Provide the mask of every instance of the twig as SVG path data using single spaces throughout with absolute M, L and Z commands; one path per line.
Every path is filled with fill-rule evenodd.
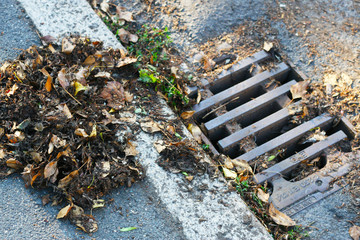
M 233 99 L 223 104 L 222 104 L 218 107 L 214 109 L 208 113 L 206 114 L 202 117 L 203 119 L 206 118 L 206 117 L 220 109 L 221 107 L 225 106 L 230 103 L 240 98 L 238 97 L 240 96 L 236 97 Z

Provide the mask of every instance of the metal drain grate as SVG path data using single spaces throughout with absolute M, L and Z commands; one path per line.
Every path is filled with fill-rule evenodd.
M 328 113 L 318 116 L 298 126 L 291 125 L 289 121 L 291 117 L 288 108 L 291 98 L 290 87 L 299 81 L 303 81 L 306 77 L 301 73 L 295 70 L 293 65 L 275 61 L 266 51 L 261 51 L 232 66 L 229 70 L 220 74 L 218 79 L 210 83 L 206 80 L 203 80 L 204 89 L 199 89 L 208 97 L 193 107 L 195 120 L 203 131 L 202 138 L 214 154 L 223 153 L 231 157 L 248 161 L 250 164 L 258 158 L 272 151 L 279 149 L 286 149 L 280 162 L 256 174 L 255 178 L 258 183 L 267 182 L 272 185 L 273 191 L 269 200 L 279 209 L 283 209 L 287 214 L 292 215 L 340 189 L 337 185 L 330 187 L 331 180 L 345 174 L 350 170 L 350 164 L 340 165 L 325 159 L 324 167 L 318 171 L 296 182 L 290 182 L 282 177 L 295 169 L 302 161 L 312 159 L 325 154 L 327 149 L 347 138 L 352 139 L 355 134 L 351 125 L 347 119 L 343 118 L 334 127 L 334 120 Z M 327 132 L 328 137 L 324 140 L 311 144 L 306 144 L 299 146 L 298 142 L 315 127 Z M 194 87 L 189 95 L 195 97 L 198 90 Z M 295 106 L 300 103 L 293 103 Z

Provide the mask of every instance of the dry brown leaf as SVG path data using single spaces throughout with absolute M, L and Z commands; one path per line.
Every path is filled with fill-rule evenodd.
M 38 70 L 43 73 L 47 78 L 46 84 L 45 85 L 45 89 L 49 92 L 51 91 L 52 87 L 52 78 L 45 68 L 46 67 L 42 68 L 41 70 Z
M 116 67 L 118 68 L 123 67 L 123 66 L 131 64 L 137 62 L 137 58 L 130 57 L 126 57 L 121 59 L 117 62 Z
M 160 153 L 164 150 L 166 149 L 166 145 L 164 141 L 163 140 L 159 140 L 155 142 L 153 143 L 155 144 L 153 144 L 158 153 Z
M 109 7 L 110 9 L 109 3 L 106 1 L 102 1 L 100 4 L 100 9 L 104 12 L 108 14 L 110 14 L 109 11 Z
M 85 131 L 84 129 L 78 128 L 77 128 L 74 133 L 78 136 L 86 138 L 89 136 Z
M 139 153 L 136 148 L 136 144 L 131 142 L 132 141 L 127 141 L 127 145 L 124 151 L 126 156 L 135 156 Z
M 353 225 L 353 226 L 349 228 L 349 234 L 353 240 L 359 240 L 360 236 L 360 227 L 356 225 Z
M 131 12 L 127 11 L 122 11 L 125 9 L 119 6 L 116 7 L 116 12 L 119 18 L 119 20 L 124 20 L 128 22 L 134 22 L 133 16 Z
M 35 162 L 38 163 L 42 162 L 43 159 L 42 158 L 41 154 L 37 152 L 30 152 L 30 155 Z
M 132 102 L 134 95 L 130 93 L 127 91 L 124 92 L 125 101 L 129 103 Z
M 225 158 L 224 164 L 225 168 L 232 169 L 234 168 L 234 165 L 231 160 L 228 156 L 225 156 L 226 160 Z
M 10 90 L 6 92 L 6 96 L 8 97 L 14 94 L 17 89 L 18 89 L 18 85 L 15 83 L 11 88 Z
M 261 188 L 258 188 L 257 191 L 257 195 L 259 199 L 263 202 L 268 203 L 268 202 L 270 195 L 269 193 L 265 193 Z
M 6 161 L 6 165 L 11 168 L 18 170 L 23 169 L 23 165 L 17 160 L 13 158 L 11 158 Z
M 196 141 L 200 144 L 202 143 L 201 135 L 202 135 L 201 129 L 197 126 L 192 124 L 189 124 L 187 128 L 188 128 L 188 129 L 191 133 Z
M 142 130 L 148 133 L 152 133 L 161 131 L 161 130 L 158 125 L 158 124 L 153 121 L 153 120 L 149 118 L 145 118 L 140 124 Z
M 58 214 L 57 215 L 56 219 L 65 218 L 63 217 L 67 216 L 70 211 L 72 207 L 72 204 L 70 204 L 60 210 Z
M 53 161 L 51 162 L 50 162 L 45 166 L 44 171 L 44 177 L 45 179 L 49 178 L 54 175 L 56 175 L 56 172 L 58 172 L 57 165 L 57 161 Z
M 181 114 L 181 118 L 185 120 L 191 118 L 195 112 L 196 111 L 186 111 L 182 113 Z
M 94 55 L 89 55 L 85 60 L 83 63 L 83 65 L 90 66 L 88 65 L 92 65 L 97 62 L 96 61 L 96 60 Z
M 8 137 L 9 142 L 13 143 L 17 143 L 23 141 L 25 139 L 25 135 L 24 133 L 20 131 L 17 131 L 13 134 L 6 134 L 7 139 Z
M 297 223 L 290 218 L 290 217 L 276 209 L 272 203 L 270 203 L 269 210 L 269 214 L 270 216 L 274 221 L 276 223 L 283 226 L 295 226 L 296 224 Z
M 175 134 L 176 130 L 174 129 L 176 128 L 170 125 L 169 124 L 166 128 L 167 131 L 171 134 Z
M 112 82 L 108 82 L 106 86 L 103 89 L 100 95 L 100 97 L 108 101 L 107 105 L 117 110 L 121 109 L 123 106 L 125 98 L 124 94 L 124 90 L 122 84 L 116 81 L 110 81 Z
M 85 214 L 83 209 L 80 207 L 76 205 L 73 205 L 73 207 L 70 212 L 69 214 L 69 218 L 74 224 L 80 228 L 85 232 L 90 233 L 95 232 L 98 230 L 98 226 L 96 220 L 90 215 Z
M 235 166 L 237 168 L 237 172 L 240 174 L 244 173 L 246 171 L 250 173 L 252 173 L 252 169 L 248 162 L 246 160 L 238 159 L 232 159 L 231 161 Z
M 76 46 L 77 45 L 72 44 L 67 38 L 63 38 L 62 43 L 62 52 L 66 54 L 71 54 L 72 52 Z
M 42 196 L 41 201 L 42 199 L 42 205 L 44 206 L 50 202 L 50 194 L 45 194 L 47 195 Z
M 138 36 L 136 34 L 132 34 L 128 31 L 122 28 L 117 31 L 117 35 L 119 36 L 121 41 L 127 44 L 130 42 L 136 43 L 138 40 Z
M 112 75 L 108 72 L 99 72 L 94 76 L 97 77 L 104 78 L 108 78 L 108 80 L 111 76 Z
M 58 72 L 58 76 L 57 79 L 62 87 L 66 90 L 69 86 L 70 85 L 69 81 L 66 76 L 66 70 L 67 69 L 63 68 Z
M 309 84 L 309 81 L 301 81 L 291 86 L 290 89 L 292 96 L 293 99 L 303 98 L 306 94 L 307 92 L 307 88 Z
M 197 95 L 196 104 L 199 104 L 201 100 L 202 96 L 201 95 L 200 89 L 197 90 Z
M 65 190 L 65 189 L 69 184 L 78 174 L 79 173 L 78 170 L 75 170 L 73 171 L 69 174 L 60 180 L 58 184 L 58 188 Z
M 211 71 L 215 65 L 216 64 L 215 61 L 214 61 L 207 56 L 205 55 L 202 60 L 204 65 L 204 70 L 207 71 Z

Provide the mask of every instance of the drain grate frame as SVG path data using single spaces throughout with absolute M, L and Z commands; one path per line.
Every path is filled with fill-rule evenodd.
M 225 154 L 234 159 L 241 159 L 251 162 L 269 152 L 279 149 L 286 149 L 286 156 L 276 164 L 255 174 L 255 180 L 260 184 L 266 182 L 272 185 L 273 191 L 269 200 L 279 209 L 284 211 L 291 216 L 342 188 L 332 183 L 332 179 L 344 175 L 350 171 L 351 163 L 345 163 L 341 166 L 336 163 L 327 161 L 321 169 L 302 179 L 295 182 L 287 181 L 283 176 L 297 167 L 301 162 L 325 155 L 325 159 L 328 152 L 333 146 L 345 140 L 353 139 L 356 134 L 350 122 L 344 116 L 338 122 L 331 116 L 325 113 L 297 126 L 288 125 L 291 117 L 288 107 L 290 103 L 296 107 L 299 103 L 291 103 L 290 86 L 307 78 L 304 74 L 296 69 L 292 63 L 279 61 L 263 50 L 233 65 L 229 70 L 223 72 L 212 82 L 202 79 L 203 86 L 200 90 L 196 87 L 190 89 L 189 97 L 196 98 L 199 91 L 207 96 L 200 103 L 193 106 L 195 123 L 202 129 L 201 137 L 204 143 L 208 145 L 214 155 Z M 297 143 L 312 130 L 317 128 L 327 132 L 328 137 L 324 140 L 315 143 L 309 146 L 305 145 L 299 148 Z M 248 140 L 253 141 L 253 145 L 242 146 Z M 263 69 L 262 64 L 269 64 L 270 68 Z

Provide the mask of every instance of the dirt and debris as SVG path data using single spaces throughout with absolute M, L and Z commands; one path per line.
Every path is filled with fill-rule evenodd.
M 136 75 L 136 71 L 122 62 L 132 59 L 123 53 L 112 50 L 104 50 L 100 42 L 92 42 L 86 38 L 72 37 L 62 41 L 62 46 L 50 45 L 43 47 L 32 47 L 23 52 L 16 61 L 5 63 L 0 70 L 0 89 L 1 93 L 0 108 L 0 168 L 1 176 L 6 176 L 14 172 L 21 173 L 27 187 L 41 188 L 50 186 L 54 191 L 54 195 L 43 200 L 44 204 L 51 201 L 55 204 L 67 201 L 68 205 L 59 212 L 58 218 L 67 217 L 85 232 L 93 232 L 97 230 L 97 222 L 93 217 L 84 213 L 84 209 L 90 209 L 104 206 L 102 198 L 112 189 L 121 185 L 129 186 L 144 177 L 144 170 L 135 160 L 136 150 L 131 140 L 138 126 L 130 125 L 130 117 L 119 117 L 133 108 L 129 90 L 131 81 Z M 129 130 L 122 136 L 117 136 L 116 131 L 125 128 Z

